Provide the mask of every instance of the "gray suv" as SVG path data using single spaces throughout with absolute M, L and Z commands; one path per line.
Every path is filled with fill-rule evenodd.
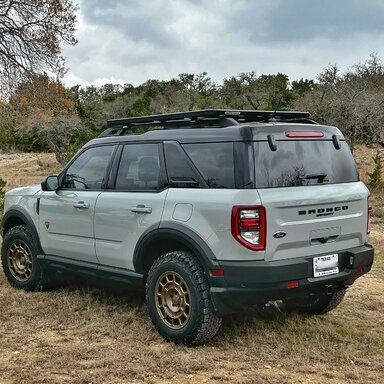
M 339 304 L 348 288 L 358 278 L 370 270 L 373 260 L 373 248 L 366 241 L 370 229 L 368 191 L 359 178 L 351 152 L 343 135 L 337 128 L 318 124 L 310 119 L 308 113 L 284 111 L 203 110 L 182 113 L 110 120 L 106 131 L 83 147 L 59 175 L 47 177 L 41 185 L 14 189 L 6 194 L 3 222 L 2 266 L 11 285 L 28 290 L 44 289 L 58 270 L 122 281 L 134 287 L 145 290 L 149 314 L 158 332 L 167 340 L 190 345 L 202 343 L 212 338 L 219 329 L 222 317 L 248 306 L 281 299 L 288 309 L 313 314 L 324 314 Z

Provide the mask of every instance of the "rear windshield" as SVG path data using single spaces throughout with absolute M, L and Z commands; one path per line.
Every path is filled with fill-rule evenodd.
M 341 183 L 354 182 L 358 181 L 358 175 L 354 160 L 350 150 L 346 142 L 341 141 L 339 150 L 336 149 L 332 141 L 317 140 L 315 141 L 293 141 L 277 141 L 277 150 L 273 152 L 270 148 L 268 142 L 257 142 L 254 144 L 255 156 L 255 166 L 256 188 L 269 188 Z

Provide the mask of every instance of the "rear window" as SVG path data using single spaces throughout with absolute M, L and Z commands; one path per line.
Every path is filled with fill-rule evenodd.
M 296 141 L 277 141 L 277 150 L 273 152 L 270 148 L 268 142 L 258 142 L 254 144 L 255 154 L 255 166 L 256 188 L 270 188 L 315 185 L 354 182 L 358 181 L 358 175 L 354 160 L 350 150 L 346 142 L 341 141 L 339 151 L 335 148 L 332 141 L 319 140 L 313 141 L 306 140 Z

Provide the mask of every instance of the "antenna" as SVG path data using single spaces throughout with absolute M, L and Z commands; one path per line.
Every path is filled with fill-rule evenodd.
M 258 110 L 258 105 L 255 104 L 249 95 L 247 95 L 245 96 L 248 101 L 255 110 Z
M 280 106 L 282 101 L 283 101 L 283 96 L 281 96 L 273 113 L 273 117 L 275 115 Z
M 283 99 L 283 96 L 280 97 L 275 109 L 270 115 L 269 119 L 271 120 L 269 121 L 273 121 L 280 106 Z

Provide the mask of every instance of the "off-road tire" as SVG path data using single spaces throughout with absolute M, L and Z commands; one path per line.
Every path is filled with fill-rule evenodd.
M 286 308 L 290 311 L 309 314 L 317 315 L 324 314 L 331 311 L 339 305 L 343 299 L 347 290 L 345 289 L 334 292 L 333 294 L 327 295 L 327 294 L 312 296 L 305 298 L 300 298 L 300 297 L 288 299 L 284 301 Z
M 10 284 L 15 287 L 30 291 L 40 290 L 48 288 L 49 272 L 44 269 L 37 258 L 39 251 L 39 247 L 36 240 L 33 236 L 28 228 L 24 225 L 18 225 L 8 230 L 4 236 L 1 251 L 1 258 L 3 270 L 6 277 Z M 11 261 L 18 257 L 19 261 Z M 11 254 L 14 258 L 10 257 Z
M 173 251 L 165 254 L 156 259 L 149 271 L 146 287 L 146 296 L 149 315 L 156 329 L 165 339 L 179 344 L 194 345 L 205 343 L 215 336 L 221 324 L 221 318 L 215 315 L 209 295 L 209 286 L 205 275 L 202 268 L 197 260 L 191 253 L 184 251 Z M 159 289 L 162 290 L 161 279 L 168 283 L 167 276 L 176 276 L 180 286 L 182 285 L 184 291 L 188 292 L 189 301 L 188 316 L 184 315 L 184 324 L 174 325 L 167 324 L 167 319 L 163 316 L 162 309 L 157 296 L 160 296 Z M 172 291 L 172 284 L 170 281 L 171 289 Z M 182 319 L 179 323 L 183 323 Z

